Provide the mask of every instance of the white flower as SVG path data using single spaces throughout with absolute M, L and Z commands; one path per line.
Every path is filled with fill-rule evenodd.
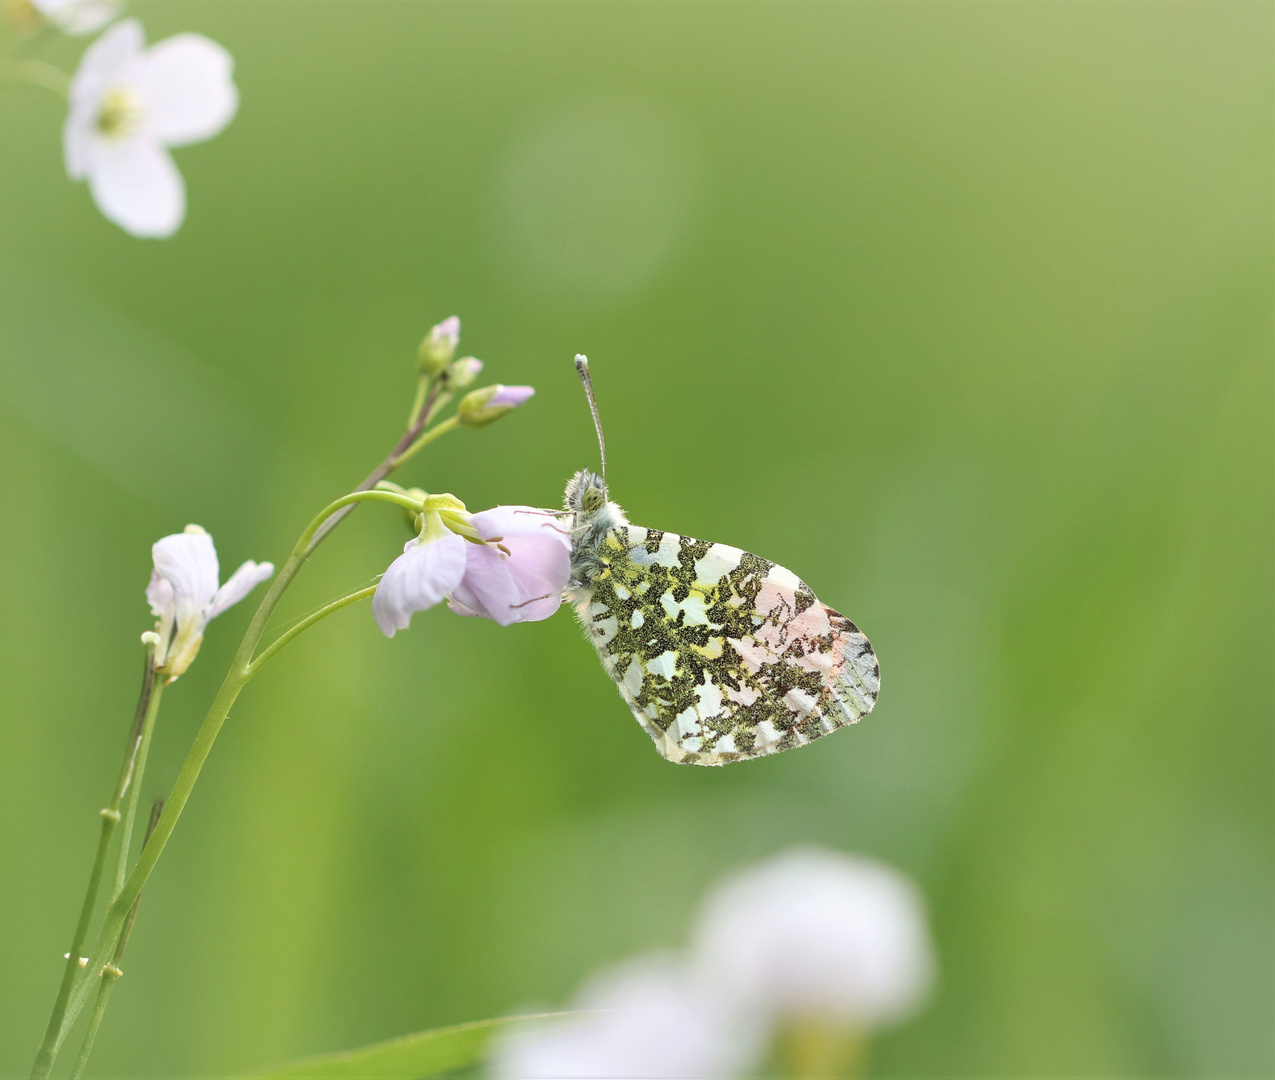
M 719 984 L 739 992 L 777 1020 L 822 1021 L 855 1028 L 871 1028 L 903 1019 L 920 1005 L 933 983 L 935 966 L 921 897 L 911 882 L 898 871 L 874 861 L 812 847 L 798 847 L 727 878 L 706 897 L 698 923 L 695 946 L 698 962 Z
M 159 639 L 155 660 L 156 668 L 173 679 L 185 672 L 197 654 L 208 622 L 247 596 L 255 586 L 271 576 L 275 567 L 270 563 L 244 562 L 219 589 L 219 564 L 212 538 L 199 525 L 188 525 L 183 533 L 166 536 L 152 546 L 154 568 L 146 594 L 152 613 L 158 617 L 156 628 Z
M 107 218 L 135 236 L 166 237 L 175 232 L 185 218 L 185 184 L 166 148 L 203 141 L 218 134 L 232 119 L 238 106 L 238 93 L 232 78 L 233 59 L 225 49 L 202 35 L 190 33 L 175 35 L 146 49 L 143 30 L 137 19 L 127 19 L 108 30 L 85 51 L 70 87 L 70 106 L 63 133 L 64 153 L 68 174 L 73 180 L 87 179 L 95 202 Z
M 117 17 L 123 8 L 122 0 L 29 0 L 44 19 L 69 35 L 85 35 L 99 30 Z
M 726 1006 L 682 960 L 667 953 L 640 957 L 594 976 L 578 993 L 569 1008 L 592 1013 L 513 1029 L 495 1044 L 488 1066 L 495 1080 L 521 1080 L 586 1078 L 718 1078 L 744 1075 L 758 1061 L 765 1033 L 744 1015 Z

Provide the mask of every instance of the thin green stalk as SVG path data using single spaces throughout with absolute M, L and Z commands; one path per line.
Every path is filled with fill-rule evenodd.
M 70 78 L 64 71 L 43 61 L 32 59 L 20 59 L 0 63 L 0 78 L 10 82 L 21 83 L 48 90 L 65 100 L 69 95 Z
M 125 881 L 133 827 L 150 745 L 164 685 L 162 680 L 156 679 L 149 706 L 143 725 L 135 762 L 128 784 L 130 789 L 122 825 L 120 844 L 117 854 L 115 877 L 111 895 L 112 899 L 120 892 Z
M 36 1060 L 33 1075 L 46 1075 L 51 1068 L 61 1036 L 68 1004 L 77 980 L 81 978 L 80 953 L 86 939 L 114 831 L 121 818 L 119 807 L 133 777 L 148 721 L 153 724 L 152 699 L 157 705 L 161 689 L 155 675 L 153 650 L 147 647 L 143 681 L 134 720 L 110 802 L 101 812 L 101 827 L 96 855 L 61 982 Z M 88 981 L 86 972 L 81 979 Z
M 367 475 L 355 488 L 355 492 L 371 490 L 397 468 L 400 455 L 414 443 L 438 408 L 438 398 L 441 388 L 441 380 L 435 380 L 428 394 L 420 416 L 406 430 L 399 441 L 382 462 Z M 327 519 L 315 536 L 313 542 L 315 546 L 352 511 L 353 506 L 347 506 Z
M 427 394 L 431 387 L 432 379 L 426 375 L 421 375 L 418 380 L 418 384 L 411 411 L 407 423 L 407 430 L 413 428 L 421 417 L 423 412 Z
M 412 457 L 424 447 L 442 435 L 460 426 L 460 420 L 458 415 L 453 415 L 433 428 L 425 432 L 411 445 L 396 457 L 393 463 L 396 468 Z
M 71 1080 L 79 1080 L 85 1068 L 108 1004 L 113 987 L 122 973 L 119 967 L 136 917 L 141 898 L 140 893 L 133 904 L 116 948 L 114 962 L 104 970 L 97 998 L 77 1060 L 70 1075 Z M 143 847 L 149 841 L 163 808 L 163 799 L 154 802 L 143 843 Z
M 250 664 L 250 675 L 254 675 L 272 656 L 295 637 L 317 622 L 343 607 L 374 594 L 378 586 L 372 585 L 356 591 L 329 603 L 301 621 L 284 633 L 257 656 Z
M 281 597 L 322 538 L 321 527 L 331 516 L 360 501 L 384 501 L 419 511 L 421 503 L 398 493 L 383 491 L 357 491 L 334 501 L 310 522 L 262 600 L 237 651 L 233 662 L 191 747 L 149 843 L 144 847 L 134 868 L 108 907 L 87 965 L 87 976 L 74 987 L 47 1055 L 43 1046 L 31 1075 L 34 1080 L 48 1076 L 52 1063 L 68 1032 L 86 1002 L 96 980 L 93 975 L 109 975 L 108 966 L 130 910 L 163 851 L 234 702 L 255 671 L 251 661 L 268 621 Z

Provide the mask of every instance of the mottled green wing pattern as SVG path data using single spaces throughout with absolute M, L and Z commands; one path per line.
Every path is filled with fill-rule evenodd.
M 598 546 L 598 569 L 576 609 L 609 674 L 662 755 L 674 762 L 715 765 L 761 756 L 805 744 L 867 714 L 876 702 L 880 671 L 869 642 L 851 621 L 817 600 L 810 588 L 788 570 L 736 548 L 625 524 L 607 532 Z

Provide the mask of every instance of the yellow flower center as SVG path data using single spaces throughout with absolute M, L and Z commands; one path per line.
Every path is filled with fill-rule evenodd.
M 141 99 L 133 90 L 123 87 L 112 88 L 105 96 L 97 120 L 97 129 L 105 135 L 112 137 L 124 137 L 133 133 L 140 125 L 144 116 Z

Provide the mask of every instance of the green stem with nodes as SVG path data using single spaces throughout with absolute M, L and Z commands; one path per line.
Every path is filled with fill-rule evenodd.
M 133 904 L 117 945 L 113 962 L 104 969 L 95 1005 L 75 1064 L 70 1075 L 71 1080 L 78 1080 L 85 1068 L 107 1007 L 113 986 L 122 974 L 119 966 L 136 918 L 141 897 L 140 893 Z M 162 811 L 163 799 L 154 802 L 143 846 L 149 841 Z
M 460 420 L 457 415 L 453 415 L 435 427 L 427 431 L 395 458 L 393 463 L 396 468 L 412 457 L 424 447 L 442 435 L 460 426 Z
M 112 901 L 118 894 L 125 883 L 132 834 L 142 783 L 164 683 L 156 678 L 136 753 L 136 760 L 129 783 L 128 801 L 124 815 L 119 848 L 117 854 L 115 878 L 111 894 Z
M 162 692 L 162 683 L 156 678 L 153 648 L 147 648 L 143 681 L 133 725 L 110 802 L 101 812 L 101 827 L 96 855 L 58 993 L 35 1064 L 33 1075 L 46 1075 L 53 1063 L 71 994 L 81 973 L 79 958 L 90 924 L 115 827 L 121 820 L 120 805 L 131 784 L 136 780 L 140 784 L 138 765 L 153 726 Z M 129 804 L 135 805 L 135 797 Z
M 0 62 L 0 80 L 31 85 L 50 91 L 64 100 L 68 97 L 71 78 L 62 70 L 43 61 L 32 59 L 23 59 Z
M 391 491 L 355 491 L 331 503 L 306 528 L 260 604 L 237 651 L 233 662 L 193 743 L 153 833 L 123 885 L 114 896 L 106 912 L 87 966 L 87 976 L 74 986 L 51 1039 L 47 1035 L 32 1072 L 33 1079 L 47 1077 L 56 1054 L 95 985 L 94 975 L 116 978 L 109 970 L 129 913 L 171 835 L 234 702 L 258 668 L 252 658 L 269 619 L 282 596 L 327 531 L 322 527 L 344 508 L 362 501 L 388 502 L 419 513 L 421 502 Z M 329 605 L 326 614 L 339 608 Z

